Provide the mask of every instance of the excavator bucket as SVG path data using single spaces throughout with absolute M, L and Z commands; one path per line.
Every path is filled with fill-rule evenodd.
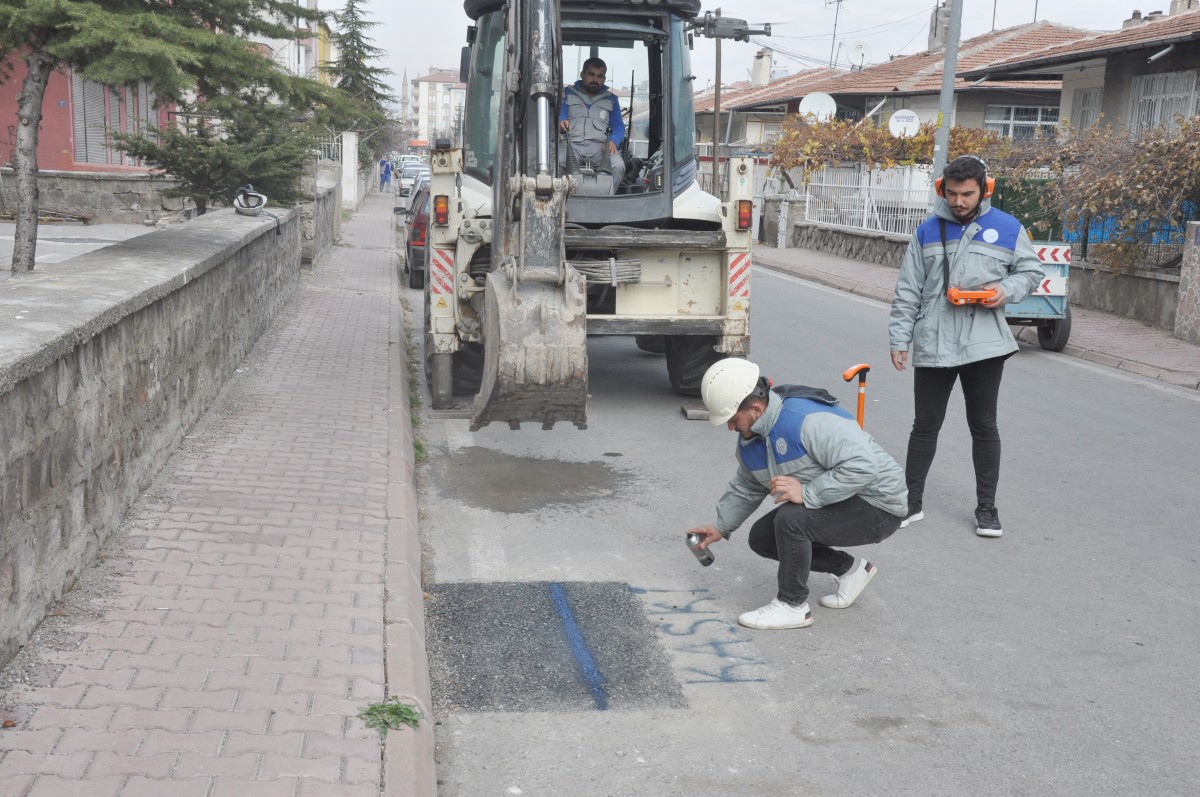
M 586 290 L 584 277 L 568 266 L 562 286 L 551 282 L 515 282 L 501 269 L 487 274 L 485 289 L 484 338 L 484 368 L 481 388 L 474 401 L 471 431 L 493 422 L 506 422 L 515 430 L 522 421 L 541 421 L 543 429 L 550 429 L 557 421 L 569 421 L 581 429 L 586 429 L 587 367 L 586 342 Z

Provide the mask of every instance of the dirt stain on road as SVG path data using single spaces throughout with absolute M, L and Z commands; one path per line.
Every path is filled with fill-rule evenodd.
M 603 462 L 575 462 L 514 455 L 479 446 L 461 448 L 449 456 L 437 460 L 433 463 L 434 479 L 443 495 L 482 509 L 499 512 L 519 514 L 540 510 L 552 505 L 578 505 L 610 497 L 629 482 L 631 477 Z

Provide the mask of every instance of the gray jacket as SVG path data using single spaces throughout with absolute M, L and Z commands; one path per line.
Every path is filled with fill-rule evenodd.
M 988 309 L 979 304 L 953 305 L 946 299 L 943 281 L 943 249 L 939 219 L 945 221 L 946 247 L 950 260 L 950 284 L 964 289 L 998 282 L 1005 292 L 1007 304 L 1024 300 L 1045 275 L 1025 228 L 1014 217 L 991 207 L 989 200 L 984 199 L 977 217 L 964 227 L 958 223 L 944 199 L 938 199 L 934 215 L 925 221 L 914 234 L 903 259 L 890 312 L 889 335 L 891 351 L 911 351 L 912 367 L 952 367 L 1012 353 L 1019 348 L 1005 320 L 1004 308 Z
M 750 430 L 756 435 L 748 441 L 738 436 L 738 470 L 717 504 L 717 527 L 726 538 L 747 519 L 770 493 L 770 478 L 781 475 L 796 477 L 803 484 L 804 506 L 817 509 L 858 496 L 871 505 L 899 517 L 905 517 L 908 508 L 907 491 L 903 470 L 845 410 L 806 398 L 783 398 L 771 391 L 767 409 Z

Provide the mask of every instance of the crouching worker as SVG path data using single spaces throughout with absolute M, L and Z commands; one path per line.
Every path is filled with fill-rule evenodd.
M 755 553 L 778 562 L 778 589 L 775 598 L 763 607 L 738 616 L 739 624 L 756 629 L 804 628 L 812 624 L 807 581 L 811 570 L 836 576 L 837 591 L 820 599 L 822 607 L 843 608 L 851 606 L 877 572 L 874 564 L 837 548 L 878 543 L 895 533 L 908 510 L 904 471 L 825 390 L 798 386 L 772 387 L 756 365 L 744 359 L 728 358 L 713 364 L 702 379 L 701 394 L 712 423 L 738 432 L 738 470 L 717 504 L 717 523 L 689 530 L 700 536 L 702 549 L 731 535 L 770 494 L 778 507 L 752 524 L 748 543 Z

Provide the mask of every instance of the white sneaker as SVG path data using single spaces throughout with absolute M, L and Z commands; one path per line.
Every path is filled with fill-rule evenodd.
M 923 510 L 917 509 L 915 512 L 910 510 L 910 514 L 901 521 L 899 528 L 903 529 L 907 527 L 912 523 L 920 521 L 924 519 L 924 515 Z
M 807 602 L 798 607 L 794 607 L 775 598 L 767 605 L 758 609 L 741 614 L 737 620 L 741 625 L 752 628 L 767 630 L 776 630 L 809 627 L 813 624 L 811 613 Z
M 851 606 L 877 572 L 877 568 L 867 560 L 856 557 L 853 566 L 845 575 L 837 577 L 838 587 L 836 593 L 822 597 L 819 602 L 823 607 L 840 609 Z

